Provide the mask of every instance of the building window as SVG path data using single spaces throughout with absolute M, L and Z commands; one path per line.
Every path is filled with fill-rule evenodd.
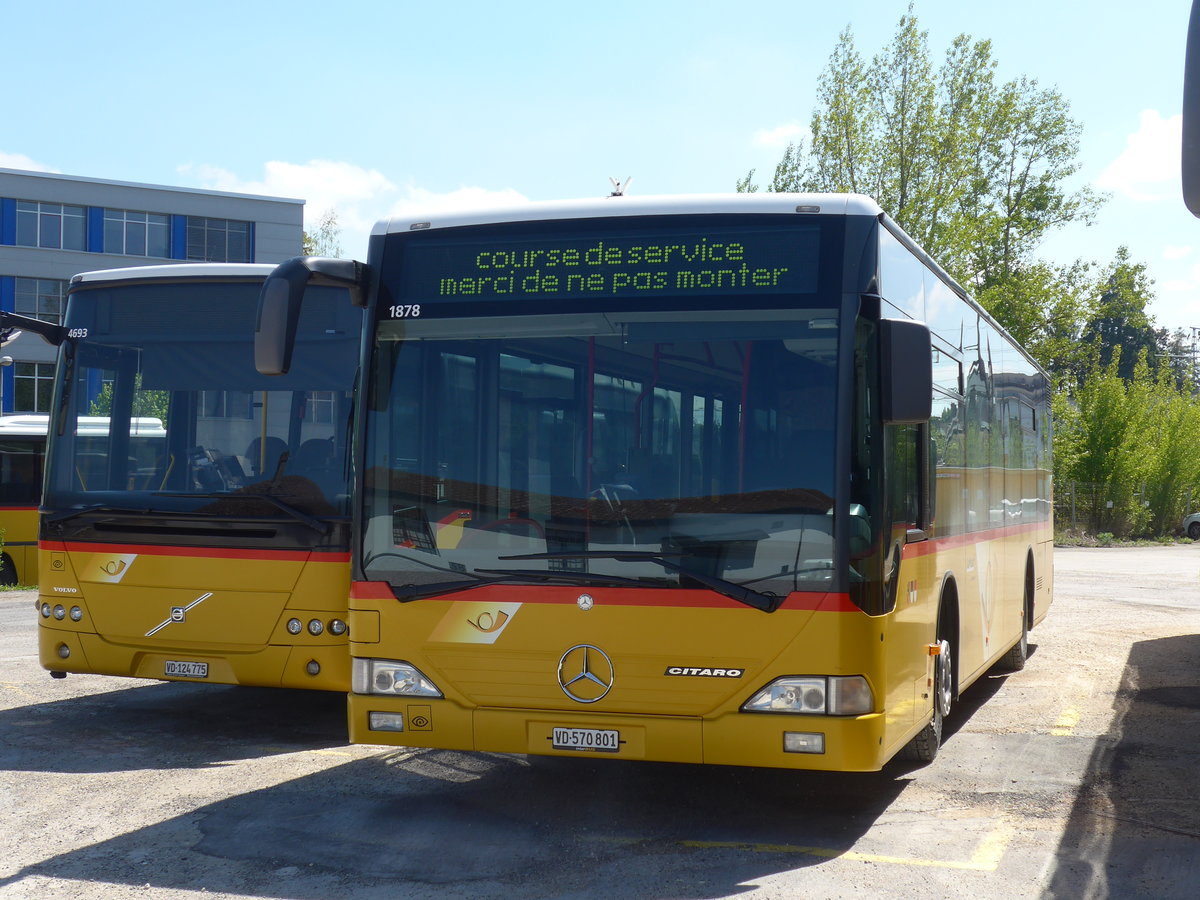
M 200 416 L 206 418 L 219 418 L 248 419 L 252 418 L 252 394 L 243 391 L 231 390 L 201 390 L 200 395 Z
M 16 204 L 16 245 L 23 246 L 82 251 L 86 249 L 85 209 L 81 206 L 74 206 L 18 200 Z
M 105 208 L 104 213 L 104 252 L 125 255 L 170 258 L 170 224 L 168 215 L 135 211 Z
M 251 222 L 199 217 L 187 217 L 187 260 L 218 262 L 251 262 L 250 247 Z
M 17 362 L 14 367 L 14 411 L 25 413 L 46 413 L 50 412 L 54 369 L 54 363 L 23 363 Z
M 60 280 L 38 279 L 16 277 L 14 281 L 14 312 L 57 324 L 61 323 L 68 283 Z
M 335 391 L 312 391 L 308 393 L 305 414 L 305 420 L 310 423 L 317 424 L 332 424 L 335 405 Z

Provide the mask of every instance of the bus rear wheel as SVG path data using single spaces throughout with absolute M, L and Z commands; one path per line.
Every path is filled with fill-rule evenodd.
M 948 640 L 939 640 L 939 651 L 934 662 L 933 708 L 931 720 L 922 729 L 900 752 L 903 759 L 920 763 L 928 763 L 934 760 L 940 748 L 946 718 L 949 714 L 953 703 L 953 664 L 951 646 Z
M 997 668 L 1003 671 L 1014 672 L 1022 670 L 1025 666 L 1028 654 L 1028 615 L 1023 607 L 1022 614 L 1022 626 L 1021 635 L 1018 641 L 999 661 Z
M 1014 672 L 1022 670 L 1025 666 L 1028 656 L 1028 645 L 1029 625 L 1032 614 L 1033 588 L 1032 579 L 1032 569 L 1029 565 L 1026 572 L 1022 602 L 1021 621 L 1021 634 L 1019 640 L 999 660 L 996 667 L 1001 671 Z

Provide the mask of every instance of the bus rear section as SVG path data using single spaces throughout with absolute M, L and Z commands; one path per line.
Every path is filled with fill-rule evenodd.
M 0 585 L 32 585 L 37 581 L 37 524 L 45 455 L 47 415 L 0 415 L 0 549 Z
M 197 682 L 346 690 L 348 683 L 346 600 L 349 584 L 347 442 L 359 336 L 359 315 L 340 290 L 318 291 L 298 327 L 295 372 L 284 380 L 259 377 L 253 363 L 253 334 L 258 294 L 269 266 L 205 264 L 89 273 L 73 280 L 66 311 L 66 339 L 58 367 L 42 520 L 39 627 L 39 661 L 54 674 L 78 672 Z

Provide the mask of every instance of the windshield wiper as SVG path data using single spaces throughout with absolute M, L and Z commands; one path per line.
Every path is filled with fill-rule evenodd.
M 465 591 L 487 585 L 493 584 L 504 579 L 490 579 L 478 578 L 471 580 L 463 580 L 431 583 L 418 585 L 410 584 L 392 587 L 393 591 L 400 602 L 405 603 L 440 595 Z
M 669 560 L 668 556 L 685 557 L 685 553 L 665 554 L 648 551 L 615 552 L 611 551 L 563 551 L 498 557 L 504 560 L 597 559 L 610 559 L 622 562 L 650 562 L 660 566 L 668 571 L 683 575 L 722 595 L 756 609 L 769 613 L 774 612 L 783 602 L 784 598 L 770 592 L 760 592 L 746 586 L 717 577 L 696 572 Z
M 108 513 L 117 513 L 139 515 L 146 515 L 152 511 L 148 508 L 119 507 L 105 504 L 96 504 L 80 508 L 64 510 L 44 516 L 43 520 L 44 524 L 52 526 L 60 525 L 74 518 L 95 512 Z
M 625 586 L 646 586 L 646 582 L 640 579 L 594 573 L 532 569 L 528 570 L 518 569 L 475 569 L 474 571 L 482 573 L 511 575 L 515 578 L 526 579 L 556 580 L 576 584 L 587 584 Z M 502 559 L 520 559 L 533 557 L 498 557 Z
M 327 536 L 331 529 L 329 523 L 313 516 L 269 494 L 205 493 L 169 492 L 154 492 L 151 496 L 247 501 L 264 501 L 272 505 L 306 526 L 323 536 Z
M 474 569 L 479 575 L 495 575 L 500 577 L 479 577 L 472 580 L 463 580 L 393 586 L 393 590 L 400 602 L 407 602 L 452 593 L 465 591 L 484 586 L 502 583 L 526 583 L 530 581 L 559 581 L 576 584 L 597 584 L 631 586 L 644 586 L 644 582 L 637 579 L 588 573 L 563 572 L 544 570 Z

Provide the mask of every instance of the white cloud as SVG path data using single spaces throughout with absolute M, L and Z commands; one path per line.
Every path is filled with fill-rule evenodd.
M 790 143 L 795 143 L 801 136 L 803 132 L 802 126 L 797 123 L 790 123 L 771 129 L 761 129 L 754 134 L 752 141 L 755 146 L 783 149 Z
M 1162 292 L 1168 294 L 1187 295 L 1194 299 L 1200 291 L 1200 264 L 1195 264 L 1184 269 L 1175 271 L 1165 280 L 1161 284 Z
M 0 151 L 0 168 L 4 168 L 60 174 L 58 170 L 38 162 L 23 154 L 15 153 L 8 153 Z
M 1193 254 L 1194 248 L 1189 245 L 1169 245 L 1163 248 L 1162 254 L 1163 258 L 1169 261 L 1177 261 L 1185 259 Z
M 390 209 L 389 216 L 399 216 L 415 214 L 456 212 L 464 210 L 516 205 L 528 202 L 526 197 L 513 189 L 493 190 L 475 186 L 463 186 L 451 192 L 439 194 L 416 186 L 409 186 L 406 190 L 406 196 L 398 200 Z
M 1096 185 L 1105 190 L 1110 190 L 1137 202 L 1152 202 L 1179 197 L 1182 114 L 1165 118 L 1155 110 L 1144 110 L 1141 114 L 1138 130 L 1127 138 L 1125 149 L 1105 170 L 1096 181 Z
M 349 163 L 325 160 L 312 160 L 302 164 L 279 161 L 268 161 L 264 167 L 264 176 L 259 180 L 244 180 L 227 170 L 205 165 L 196 167 L 196 175 L 214 189 L 306 199 L 308 205 L 323 210 L 341 203 L 362 201 L 395 190 L 395 186 L 378 170 L 367 170 Z M 186 173 L 194 167 L 184 166 L 180 171 Z
M 207 189 L 304 199 L 306 225 L 314 225 L 326 211 L 333 210 L 337 217 L 342 251 L 345 256 L 365 259 L 369 234 L 376 221 L 390 216 L 426 212 L 440 212 L 520 203 L 527 199 L 511 188 L 496 190 L 472 186 L 463 186 L 447 193 L 438 193 L 412 185 L 400 189 L 382 172 L 345 162 L 326 160 L 312 160 L 300 164 L 281 161 L 267 161 L 260 179 L 245 179 L 227 170 L 211 165 L 187 165 L 179 167 L 179 172 Z

